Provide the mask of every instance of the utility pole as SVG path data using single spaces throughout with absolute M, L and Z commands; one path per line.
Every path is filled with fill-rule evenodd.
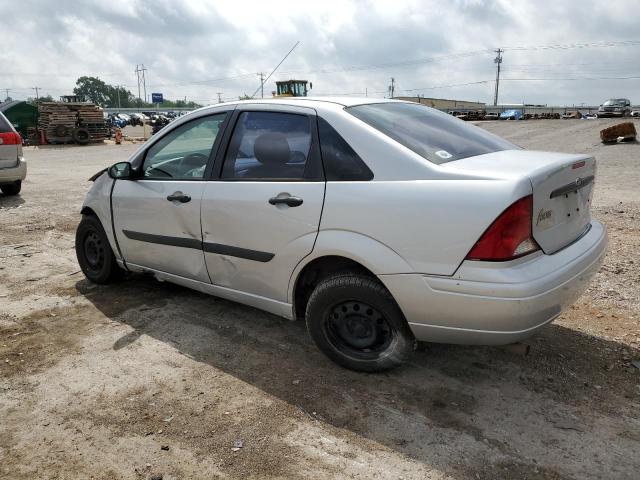
M 137 76 L 138 94 L 138 104 L 139 110 L 140 112 L 141 104 L 141 81 L 140 76 L 141 70 L 140 70 L 138 65 L 136 63 L 136 67 L 135 72 Z
M 261 98 L 264 98 L 264 81 L 265 81 L 263 72 L 261 72 L 257 75 L 260 77 L 261 85 L 260 90 L 261 88 Z
M 501 54 L 505 51 L 499 48 L 495 51 L 497 54 L 496 58 L 494 58 L 494 63 L 496 64 L 497 68 L 496 76 L 495 89 L 493 105 L 496 106 L 498 102 L 499 86 L 500 73 L 502 60 Z
M 9 93 L 10 89 L 6 88 L 4 89 L 6 94 L 5 96 L 5 100 L 9 98 Z
M 41 87 L 33 87 L 34 91 L 35 89 L 36 95 L 36 102 L 38 102 L 39 98 L 39 94 L 38 92 L 40 88 Z
M 394 97 L 395 89 L 395 78 L 391 77 L 391 84 L 389 87 L 390 98 L 392 98 Z
M 143 90 L 145 99 L 145 103 L 146 101 L 148 104 L 148 100 L 146 90 L 146 78 L 145 73 L 147 69 L 144 66 L 144 64 L 142 64 L 142 72 Z
M 120 113 L 121 106 L 120 97 L 120 86 L 118 85 L 116 85 L 117 95 L 118 109 L 118 113 Z
M 223 103 L 221 96 L 223 92 L 217 92 L 218 98 L 218 103 Z

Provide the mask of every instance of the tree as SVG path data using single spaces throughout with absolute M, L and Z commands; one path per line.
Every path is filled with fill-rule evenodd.
M 88 100 L 94 103 L 102 106 L 106 106 L 109 99 L 109 94 L 112 87 L 96 77 L 92 77 L 82 76 L 76 80 L 76 86 L 74 89 L 74 94 L 83 96 Z
M 107 85 L 108 87 L 107 97 L 108 97 L 106 106 L 110 107 L 114 107 L 128 108 L 137 106 L 136 98 L 131 92 L 123 87 L 119 86 L 115 86 Z
M 51 95 L 43 95 L 45 96 L 41 96 L 37 99 L 32 97 L 27 98 L 27 102 L 34 105 L 39 102 L 53 102 L 55 101 Z
M 245 93 L 241 96 L 238 97 L 240 101 L 241 100 L 250 100 L 254 98 L 250 96 Z
M 88 100 L 103 107 L 116 108 L 139 108 L 152 109 L 156 106 L 137 97 L 130 91 L 121 86 L 115 86 L 108 84 L 97 77 L 83 76 L 76 80 L 76 86 L 73 91 L 75 95 L 82 95 Z M 176 107 L 197 108 L 202 106 L 192 101 L 186 102 L 183 100 L 172 101 L 167 99 L 158 108 L 171 108 Z

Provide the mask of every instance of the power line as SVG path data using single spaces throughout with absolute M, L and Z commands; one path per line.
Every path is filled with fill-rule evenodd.
M 566 81 L 574 81 L 583 80 L 587 81 L 596 80 L 631 80 L 640 79 L 640 75 L 635 75 L 633 76 L 623 76 L 615 77 L 611 76 L 603 77 L 571 77 L 559 78 L 555 77 L 549 78 L 503 78 L 502 81 L 559 81 L 557 80 Z
M 583 43 L 561 44 L 540 45 L 522 46 L 502 47 L 503 50 L 514 51 L 537 50 L 542 50 L 559 49 L 563 50 L 579 48 L 602 48 L 615 47 L 636 46 L 640 45 L 640 40 L 628 40 L 624 41 L 611 41 L 589 42 Z
M 477 81 L 455 84 L 441 85 L 426 87 L 406 89 L 402 90 L 406 92 L 417 91 L 428 90 L 444 88 L 457 87 L 474 85 L 490 83 L 492 80 L 481 80 Z

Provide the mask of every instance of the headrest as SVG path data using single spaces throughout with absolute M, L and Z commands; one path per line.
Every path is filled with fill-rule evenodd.
M 262 164 L 285 164 L 290 160 L 291 152 L 289 144 L 284 134 L 274 132 L 270 132 L 261 135 L 257 138 L 254 144 L 254 154 L 256 159 Z

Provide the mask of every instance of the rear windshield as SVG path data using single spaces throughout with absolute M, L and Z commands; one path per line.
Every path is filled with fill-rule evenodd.
M 13 128 L 12 127 L 6 118 L 1 112 L 0 114 L 0 133 L 4 133 L 13 132 Z
M 435 164 L 440 164 L 473 156 L 505 150 L 520 148 L 482 129 L 439 111 L 422 105 L 409 103 L 380 103 L 348 107 L 346 111 Z

